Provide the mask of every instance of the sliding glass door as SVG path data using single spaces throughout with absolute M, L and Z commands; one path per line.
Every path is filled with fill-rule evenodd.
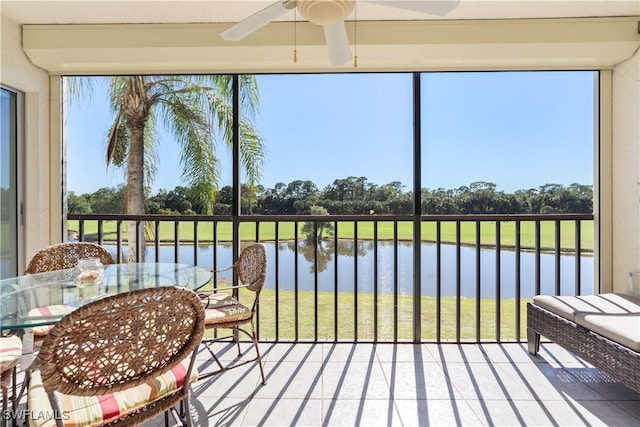
M 19 150 L 19 112 L 20 98 L 19 94 L 1 87 L 1 96 L 0 113 L 1 117 L 0 128 L 0 260 L 0 278 L 16 276 L 18 272 L 19 235 L 21 227 L 20 223 L 21 201 L 19 190 L 18 156 Z

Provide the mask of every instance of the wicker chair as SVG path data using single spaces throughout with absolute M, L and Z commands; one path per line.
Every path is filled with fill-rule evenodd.
M 131 291 L 99 299 L 79 308 L 61 319 L 45 338 L 39 353 L 30 367 L 31 379 L 28 396 L 29 413 L 57 415 L 55 422 L 59 427 L 67 423 L 77 425 L 109 425 L 116 424 L 137 425 L 169 410 L 184 425 L 190 426 L 192 422 L 189 409 L 189 396 L 190 384 L 197 379 L 197 370 L 193 369 L 196 354 L 204 332 L 204 310 L 200 299 L 193 291 L 178 287 L 161 287 Z M 29 420 L 31 425 L 52 425 L 53 420 L 41 418 Z M 174 408 L 180 403 L 180 412 Z
M 28 265 L 25 274 L 33 274 L 59 270 L 72 268 L 76 267 L 79 260 L 83 258 L 99 258 L 103 266 L 114 264 L 114 260 L 106 248 L 97 244 L 89 242 L 66 242 L 52 245 L 40 250 L 33 256 Z M 30 314 L 35 315 L 66 315 L 74 309 L 64 304 L 55 305 L 39 306 L 33 309 Z M 33 335 L 36 340 L 40 340 L 44 337 L 52 326 L 44 326 L 34 327 L 29 330 Z
M 266 384 L 261 357 L 258 346 L 257 336 L 254 323 L 259 301 L 259 296 L 265 280 L 266 268 L 266 247 L 259 243 L 245 247 L 240 254 L 237 261 L 229 268 L 214 271 L 214 274 L 224 271 L 233 269 L 240 283 L 238 286 L 232 286 L 220 289 L 216 289 L 210 294 L 199 294 L 205 305 L 205 330 L 216 330 L 216 337 L 203 339 L 203 343 L 211 354 L 219 369 L 199 375 L 203 379 L 252 362 L 257 362 L 259 367 L 263 385 Z M 238 350 L 238 358 L 242 355 L 239 338 L 239 331 L 251 338 L 257 356 L 249 360 L 223 365 L 213 350 L 210 345 L 214 343 L 231 339 L 236 342 Z M 220 291 L 239 289 L 246 288 L 254 293 L 253 303 L 250 308 L 242 304 L 233 296 Z M 233 330 L 233 334 L 226 336 L 217 336 L 217 329 Z M 240 327 L 245 325 L 250 325 L 250 331 Z
M 72 268 L 76 266 L 80 258 L 99 258 L 103 265 L 109 265 L 115 263 L 110 253 L 103 247 L 97 244 L 89 242 L 66 242 L 52 245 L 40 250 L 33 256 L 28 265 L 25 274 L 31 274 Z

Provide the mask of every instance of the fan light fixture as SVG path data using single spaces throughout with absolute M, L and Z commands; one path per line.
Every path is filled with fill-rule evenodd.
M 323 27 L 329 54 L 330 64 L 335 65 L 342 65 L 348 62 L 352 57 L 351 50 L 345 24 L 346 19 L 354 9 L 356 1 L 361 1 L 424 13 L 444 16 L 459 5 L 460 0 L 278 0 L 268 6 L 232 26 L 220 34 L 225 41 L 238 41 L 249 35 L 293 9 L 299 11 L 303 17 L 312 23 Z M 294 58 L 298 58 L 294 50 Z
M 332 1 L 320 0 L 303 0 L 298 2 L 297 7 L 302 16 L 306 18 L 311 23 L 322 26 L 342 22 L 350 15 L 354 8 L 354 0 L 336 0 Z

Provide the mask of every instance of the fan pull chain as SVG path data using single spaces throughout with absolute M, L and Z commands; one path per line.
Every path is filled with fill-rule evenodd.
M 358 68 L 357 44 L 357 6 L 358 2 L 356 1 L 354 4 L 354 68 Z
M 295 7 L 294 10 L 294 43 L 293 58 L 293 62 L 297 64 L 297 11 Z

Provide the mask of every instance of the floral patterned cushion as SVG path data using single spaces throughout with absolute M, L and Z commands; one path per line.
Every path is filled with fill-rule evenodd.
M 252 314 L 251 310 L 238 302 L 235 298 L 227 294 L 221 293 L 215 293 L 213 294 L 203 296 L 203 303 L 205 306 L 205 325 L 218 324 L 228 322 L 235 322 L 250 319 Z
M 146 405 L 163 397 L 183 386 L 191 358 L 189 357 L 170 371 L 143 384 L 124 391 L 98 396 L 75 396 L 56 393 L 64 418 L 65 426 L 95 426 L 132 413 Z M 53 414 L 49 399 L 43 387 L 40 373 L 37 369 L 32 374 L 28 395 L 28 404 L 30 409 L 29 422 L 30 427 L 55 427 L 55 420 L 45 414 Z M 197 370 L 193 368 L 189 383 L 197 380 Z
M 62 317 L 71 312 L 76 308 L 66 305 L 51 305 L 47 306 L 43 306 L 34 308 L 29 311 L 28 316 L 31 317 L 42 317 L 55 316 Z M 31 333 L 36 336 L 42 336 L 47 335 L 49 331 L 55 325 L 43 325 L 41 326 L 31 327 L 30 330 Z
M 8 336 L 6 337 L 0 337 L 0 371 L 5 371 L 11 368 L 17 364 L 22 353 L 22 340 L 17 336 Z

